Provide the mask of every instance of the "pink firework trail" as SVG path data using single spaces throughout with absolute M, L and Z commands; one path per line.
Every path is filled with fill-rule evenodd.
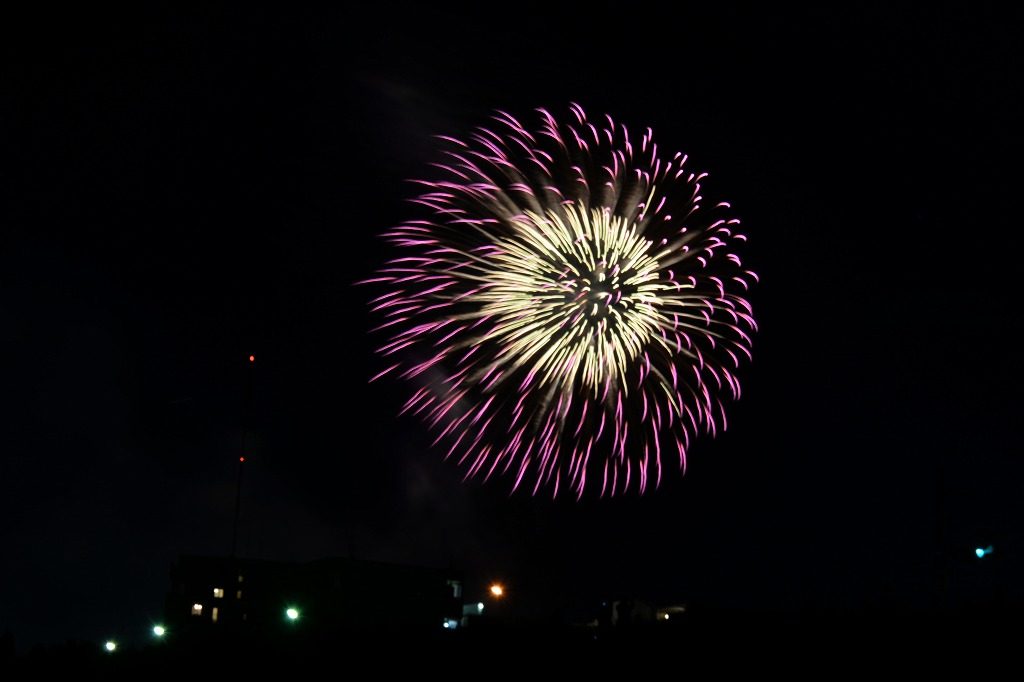
M 727 426 L 722 397 L 740 397 L 739 365 L 751 357 L 751 337 L 757 326 L 746 294 L 758 279 L 739 257 L 746 240 L 728 202 L 706 200 L 702 184 L 707 174 L 689 170 L 685 154 L 662 156 L 649 128 L 637 136 L 608 116 L 591 122 L 575 103 L 563 123 L 541 108 L 537 124 L 528 127 L 506 112 L 496 112 L 492 128 L 478 128 L 464 139 L 446 136 L 437 179 L 415 181 L 423 191 L 413 202 L 426 209 L 426 217 L 409 221 L 384 233 L 399 254 L 367 281 L 386 290 L 370 302 L 382 320 L 376 328 L 390 337 L 378 350 L 387 365 L 370 380 L 393 375 L 413 384 L 413 392 L 402 411 L 419 415 L 436 434 L 436 443 L 472 477 L 508 476 L 514 489 L 572 491 L 579 498 L 591 487 L 605 496 L 659 485 L 667 463 L 685 472 L 690 437 L 702 431 L 713 435 Z

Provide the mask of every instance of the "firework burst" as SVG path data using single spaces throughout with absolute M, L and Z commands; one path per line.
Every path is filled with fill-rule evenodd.
M 388 366 L 370 381 L 391 374 L 411 382 L 414 390 L 401 411 L 422 416 L 450 457 L 466 468 L 466 477 L 508 475 L 515 488 L 573 490 L 579 498 L 592 485 L 604 496 L 659 484 L 666 464 L 684 470 L 692 435 L 726 428 L 722 396 L 740 397 L 736 369 L 751 356 L 751 334 L 757 327 L 746 293 L 758 277 L 744 266 L 737 252 L 746 240 L 727 201 L 708 202 L 702 195 L 705 173 L 690 171 L 683 153 L 662 157 L 649 129 L 637 137 L 608 117 L 593 122 L 574 104 L 568 122 L 539 109 L 539 124 L 529 129 L 508 113 L 496 112 L 492 129 L 478 128 L 465 139 L 441 136 L 446 148 L 435 179 L 415 181 L 423 190 L 414 202 L 427 209 L 426 216 L 391 229 L 383 235 L 399 252 L 371 280 L 387 291 L 370 302 L 390 339 L 378 349 Z

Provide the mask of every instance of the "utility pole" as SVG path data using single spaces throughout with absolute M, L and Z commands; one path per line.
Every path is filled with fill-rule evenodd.
M 249 355 L 246 372 L 241 422 L 241 448 L 238 461 L 235 508 L 233 526 L 231 550 L 230 557 L 236 557 L 240 522 L 241 500 L 244 467 L 246 461 L 248 441 L 248 421 L 251 407 L 253 376 L 255 361 L 255 355 Z

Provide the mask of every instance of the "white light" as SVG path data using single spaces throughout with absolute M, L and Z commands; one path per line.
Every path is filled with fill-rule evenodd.
M 224 594 L 224 592 L 223 588 L 213 588 L 213 594 L 214 598 L 223 598 Z
M 191 611 L 191 615 L 198 616 L 202 616 L 203 605 L 200 603 L 193 603 Z
M 445 629 L 449 629 L 451 626 L 449 622 L 450 621 L 445 620 L 443 624 L 443 626 Z
M 104 645 L 105 650 L 108 652 L 113 652 L 116 650 L 117 646 L 116 642 L 112 641 L 107 641 Z
M 286 610 L 286 614 L 287 618 L 293 621 L 298 619 L 300 615 L 298 609 L 291 607 Z
M 152 628 L 153 634 L 158 637 L 162 637 L 166 634 L 166 630 L 162 625 L 157 625 Z
M 670 618 L 670 614 L 666 613 L 667 614 L 663 614 L 663 619 L 665 620 L 669 620 Z
M 484 603 L 482 602 L 478 602 L 477 606 L 478 612 L 482 612 L 484 609 Z

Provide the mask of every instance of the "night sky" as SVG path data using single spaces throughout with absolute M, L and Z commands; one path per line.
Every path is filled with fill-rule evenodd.
M 73 638 L 139 637 L 161 613 L 171 563 L 180 553 L 228 554 L 248 354 L 256 354 L 240 549 L 244 556 L 293 561 L 340 555 L 456 568 L 475 590 L 491 578 L 505 581 L 523 613 L 547 619 L 604 596 L 632 595 L 722 609 L 921 608 L 986 600 L 1020 604 L 1022 485 L 1020 254 L 1022 17 L 964 8 L 917 11 L 675 9 L 606 1 L 570 11 L 543 4 L 494 6 L 484 14 L 390 7 L 285 15 L 254 10 L 34 16 L 5 22 L 0 78 L 0 153 L 5 198 L 0 203 L 0 400 L 0 632 L 11 631 L 21 647 Z M 538 105 L 564 114 L 570 100 L 639 128 L 651 125 L 662 146 L 686 152 L 743 219 L 751 240 L 746 259 L 762 277 L 752 298 L 761 327 L 727 433 L 694 446 L 686 479 L 670 474 L 657 492 L 608 501 L 509 497 L 510 480 L 464 484 L 416 418 L 396 417 L 407 387 L 366 380 L 385 366 L 373 355 L 367 288 L 353 286 L 388 257 L 379 233 L 411 214 L 412 178 L 436 158 L 433 134 L 460 134 L 499 108 L 527 116 Z M 979 576 L 972 548 L 990 543 L 1002 577 Z

